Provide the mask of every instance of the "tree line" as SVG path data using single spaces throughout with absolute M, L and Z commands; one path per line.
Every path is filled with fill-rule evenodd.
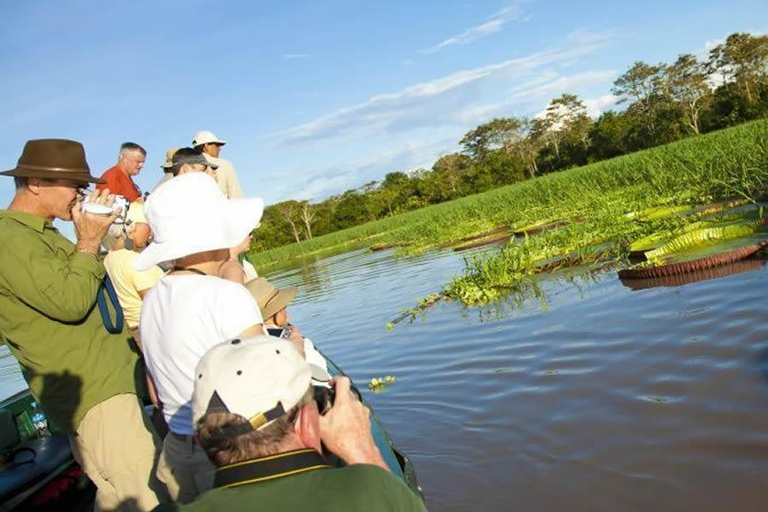
M 619 110 L 608 110 L 595 119 L 590 118 L 584 103 L 578 96 L 566 93 L 552 100 L 543 113 L 532 118 L 512 116 L 492 119 L 467 132 L 459 142 L 462 151 L 441 156 L 429 169 L 389 173 L 380 181 L 374 181 L 314 204 L 304 201 L 290 200 L 266 207 L 260 228 L 254 232 L 252 249 L 257 251 L 297 242 L 374 220 L 484 191 L 542 175 L 664 144 L 768 116 L 768 36 L 734 32 L 724 43 L 712 48 L 704 60 L 690 54 L 681 54 L 673 64 L 636 62 L 613 82 L 612 93 L 618 98 Z

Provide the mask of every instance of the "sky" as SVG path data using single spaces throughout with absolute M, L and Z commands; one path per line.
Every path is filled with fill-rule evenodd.
M 265 2 L 256 0 L 112 1 L 25 1 L 4 4 L 4 28 L 0 35 L 0 170 L 13 168 L 27 139 L 56 137 L 82 141 L 93 173 L 98 175 L 115 163 L 121 142 L 136 141 L 148 150 L 147 164 L 135 181 L 144 190 L 150 190 L 162 175 L 160 167 L 167 149 L 190 144 L 197 130 L 211 130 L 228 142 L 220 155 L 233 162 L 246 195 L 263 197 L 267 205 L 287 199 L 316 201 L 384 177 L 386 173 L 428 167 L 441 155 L 456 151 L 462 134 L 493 117 L 535 115 L 553 98 L 567 92 L 579 94 L 593 116 L 614 106 L 611 83 L 637 60 L 671 63 L 681 52 L 705 56 L 708 49 L 734 31 L 768 32 L 768 5 L 765 1 L 649 0 L 643 2 L 515 0 L 462 1 L 444 0 L 365 2 L 349 0 Z M 0 203 L 5 207 L 14 195 L 11 178 L 0 179 Z

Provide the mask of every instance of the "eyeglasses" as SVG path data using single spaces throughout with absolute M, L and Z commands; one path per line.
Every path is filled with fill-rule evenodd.
M 72 188 L 77 190 L 79 194 L 83 194 L 87 191 L 88 185 L 81 182 L 77 182 L 69 180 L 63 179 L 58 179 L 51 181 L 57 186 L 64 186 L 68 188 Z

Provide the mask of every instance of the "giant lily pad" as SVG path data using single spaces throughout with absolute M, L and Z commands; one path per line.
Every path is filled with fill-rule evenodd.
M 760 220 L 762 205 L 750 204 L 732 208 L 704 220 L 695 221 L 675 230 L 665 229 L 651 234 L 635 241 L 630 245 L 630 259 L 646 259 L 651 252 L 668 243 L 676 237 L 705 228 L 714 228 L 723 227 L 738 223 L 754 223 Z
M 749 201 L 745 199 L 731 199 L 731 200 L 703 205 L 670 205 L 653 207 L 637 212 L 630 212 L 627 217 L 636 219 L 642 222 L 647 222 L 660 220 L 673 217 L 700 216 L 709 215 L 743 205 Z
M 729 276 L 752 271 L 762 268 L 766 263 L 763 259 L 745 259 L 720 266 L 696 271 L 692 271 L 684 274 L 650 278 L 629 278 L 621 277 L 620 279 L 623 285 L 633 290 L 640 290 L 659 287 L 676 287 L 707 280 L 717 279 Z
M 739 221 L 717 226 L 698 229 L 679 235 L 653 250 L 646 253 L 648 264 L 618 271 L 621 278 L 644 278 L 677 275 L 696 270 L 702 270 L 744 259 L 768 245 L 768 230 L 765 226 L 767 217 L 756 221 Z

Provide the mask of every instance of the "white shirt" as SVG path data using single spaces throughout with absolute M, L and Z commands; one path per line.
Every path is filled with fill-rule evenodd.
M 230 338 L 263 321 L 258 305 L 244 286 L 214 276 L 186 275 L 167 275 L 146 295 L 141 313 L 140 330 L 146 366 L 154 381 L 166 421 L 173 433 L 189 435 L 193 433 L 191 402 L 194 386 L 194 373 L 196 365 L 208 349 Z
M 230 199 L 243 198 L 243 192 L 239 183 L 236 172 L 232 163 L 225 159 L 214 157 L 204 153 L 204 157 L 210 162 L 219 166 L 216 170 L 216 180 L 222 192 Z

